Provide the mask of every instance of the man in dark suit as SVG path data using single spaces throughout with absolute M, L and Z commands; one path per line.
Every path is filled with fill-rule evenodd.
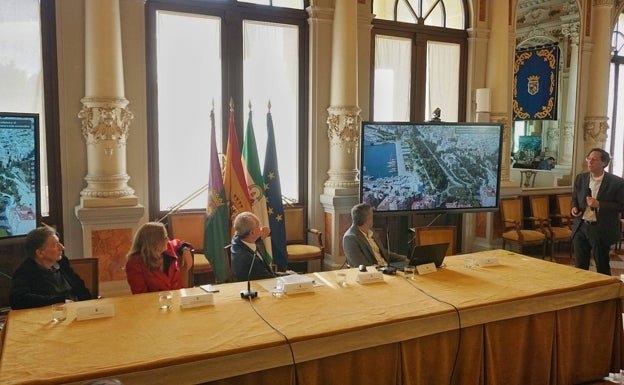
M 265 238 L 269 235 L 270 231 L 269 227 L 261 227 L 260 222 L 256 215 L 250 212 L 242 212 L 235 217 L 234 224 L 235 234 L 231 242 L 231 268 L 234 281 L 242 281 L 262 279 L 275 277 L 273 271 L 264 258 L 261 240 Z
M 343 248 L 349 265 L 353 267 L 361 265 L 374 265 L 387 266 L 389 262 L 407 260 L 406 256 L 391 252 L 384 248 L 381 242 L 371 229 L 373 224 L 373 208 L 368 204 L 362 203 L 354 206 L 351 211 L 352 225 L 345 233 L 343 237 Z
M 590 262 L 590 255 L 593 254 L 597 271 L 604 274 L 611 275 L 609 260 L 610 248 L 620 238 L 620 226 L 619 215 L 624 209 L 624 179 L 608 173 L 603 170 L 610 163 L 610 154 L 599 148 L 591 149 L 586 157 L 588 172 L 582 173 L 576 176 L 574 184 L 571 206 L 571 214 L 575 217 L 573 228 L 573 241 L 575 257 L 575 266 L 587 270 Z
M 26 258 L 13 274 L 11 282 L 10 297 L 10 304 L 13 309 L 22 309 L 40 307 L 68 301 L 78 301 L 91 299 L 92 295 L 85 286 L 84 281 L 74 272 L 69 263 L 69 259 L 64 254 L 64 246 L 59 240 L 56 230 L 50 227 L 43 226 L 30 231 L 26 237 L 24 246 Z

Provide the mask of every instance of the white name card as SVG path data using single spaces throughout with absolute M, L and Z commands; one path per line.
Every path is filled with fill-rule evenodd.
M 489 256 L 491 257 L 480 257 L 475 259 L 475 262 L 477 266 L 486 267 L 491 266 L 495 266 L 500 265 L 500 263 L 497 257 Z
M 99 303 L 101 304 L 89 305 L 80 305 L 76 307 L 76 319 L 77 321 L 110 317 L 115 316 L 115 309 L 114 304 L 107 304 Z
M 424 264 L 416 266 L 417 271 L 419 275 L 430 274 L 428 273 L 436 272 L 437 270 L 435 263 L 426 263 L 428 264 Z
M 372 271 L 370 272 L 359 272 L 356 278 L 356 282 L 360 283 L 361 284 L 368 284 L 373 283 L 384 282 L 383 273 L 379 271 Z
M 279 284 L 283 286 L 284 293 L 289 294 L 296 294 L 309 292 L 313 290 L 314 284 L 314 280 L 308 276 L 296 274 L 292 274 L 294 275 L 289 275 L 278 278 Z
M 213 293 L 205 292 L 204 290 L 195 288 L 190 288 L 188 289 L 180 289 L 180 307 L 184 309 L 185 308 L 191 308 L 203 306 L 210 306 L 214 305 Z

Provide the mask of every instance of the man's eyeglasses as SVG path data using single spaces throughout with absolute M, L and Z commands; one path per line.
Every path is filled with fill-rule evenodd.
M 588 162 L 598 162 L 603 160 L 601 158 L 597 158 L 587 157 L 584 159 Z

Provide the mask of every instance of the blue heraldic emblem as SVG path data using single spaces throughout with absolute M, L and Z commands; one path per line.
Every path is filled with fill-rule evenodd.
M 557 45 L 552 46 L 520 50 L 516 50 L 514 65 L 513 98 L 513 120 L 557 120 L 557 97 L 558 79 L 559 49 Z

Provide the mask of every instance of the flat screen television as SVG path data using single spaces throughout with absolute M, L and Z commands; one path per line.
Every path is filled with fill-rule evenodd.
M 36 227 L 40 219 L 39 158 L 39 114 L 21 113 L 6 113 L 0 112 L 0 239 L 23 236 Z
M 362 122 L 360 169 L 360 201 L 370 204 L 377 212 L 470 212 L 499 210 L 502 135 L 502 124 L 464 123 L 416 123 L 394 122 Z

